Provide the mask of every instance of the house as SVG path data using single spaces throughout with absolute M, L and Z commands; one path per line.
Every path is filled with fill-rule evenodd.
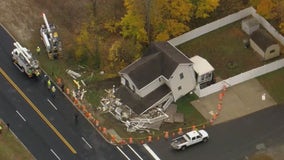
M 252 33 L 252 34 L 249 41 L 250 41 L 250 46 L 258 53 L 263 57 L 263 60 L 268 60 L 272 58 L 276 57 L 280 55 L 280 47 L 276 40 L 266 31 L 261 29 L 260 29 L 256 31 Z
M 194 89 L 196 85 L 195 75 L 194 77 L 193 63 L 184 54 L 175 47 L 168 42 L 153 42 L 149 47 L 145 55 L 125 68 L 119 72 L 121 79 L 121 85 L 115 94 L 120 99 L 122 103 L 128 106 L 134 112 L 139 115 L 143 114 L 152 108 L 159 107 L 165 110 L 173 101 L 177 101 L 178 99 Z
M 205 59 L 197 55 L 194 56 L 190 58 L 191 62 L 193 62 L 193 68 L 195 72 L 195 77 L 198 85 L 199 83 L 201 89 L 209 85 L 214 82 L 214 77 L 213 75 L 214 69 L 210 63 Z
M 253 17 L 248 17 L 250 18 L 247 18 L 243 20 L 242 19 L 241 26 L 242 30 L 248 34 L 249 35 L 250 35 L 255 31 L 259 29 L 260 25 L 258 21 Z

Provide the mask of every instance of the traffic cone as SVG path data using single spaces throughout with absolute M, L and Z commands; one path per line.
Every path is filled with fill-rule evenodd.
M 104 126 L 102 129 L 103 134 L 107 135 L 105 134 L 107 134 L 107 130 Z
M 99 120 L 95 120 L 95 126 L 97 126 L 98 128 L 99 124 Z
M 70 89 L 68 88 L 66 88 L 66 94 L 69 95 L 70 95 Z
M 164 133 L 164 138 L 167 139 L 169 138 L 169 133 L 170 132 L 166 131 Z
M 221 93 L 219 93 L 219 101 L 222 101 L 223 99 L 223 94 Z
M 148 141 L 149 143 L 152 142 L 152 136 L 149 135 L 148 137 Z
M 227 88 L 227 86 L 225 85 L 223 85 L 223 92 L 225 92 Z
M 215 112 L 213 115 L 213 119 L 214 121 L 217 117 L 217 114 Z
M 175 133 L 173 131 L 172 136 L 173 137 L 175 137 Z
M 78 105 L 78 99 L 76 98 L 75 97 L 73 103 L 76 105 Z
M 179 136 L 180 135 L 183 134 L 182 128 L 179 128 L 178 131 Z
M 131 137 L 129 137 L 129 144 L 132 144 L 133 142 L 133 138 Z
M 115 143 L 116 139 L 115 141 L 115 136 L 113 135 L 111 135 L 111 142 L 114 143 Z
M 210 119 L 210 124 L 213 125 L 214 120 L 212 119 Z
M 222 104 L 220 102 L 217 107 L 218 110 L 220 111 L 222 108 Z

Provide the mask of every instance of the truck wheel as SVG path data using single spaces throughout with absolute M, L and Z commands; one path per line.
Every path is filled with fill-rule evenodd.
M 205 142 L 208 142 L 208 138 L 204 138 L 203 141 L 203 142 L 207 143 Z
M 186 147 L 184 145 L 183 147 L 182 145 L 181 150 L 184 151 Z

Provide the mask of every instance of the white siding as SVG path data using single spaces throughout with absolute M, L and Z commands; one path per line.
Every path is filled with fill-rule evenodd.
M 126 86 L 132 90 L 135 91 L 137 90 L 137 88 L 131 79 L 127 74 L 123 74 L 119 75 L 121 76 L 121 84 Z M 125 82 L 125 84 L 122 83 Z
M 160 76 L 160 77 L 156 79 L 144 87 L 139 90 L 136 91 L 137 94 L 141 97 L 143 97 L 147 95 L 159 87 L 165 83 L 165 80 L 163 76 Z
M 196 84 L 193 67 L 188 65 L 179 65 L 172 75 L 167 83 L 168 85 L 171 89 L 173 94 L 174 100 L 174 101 L 178 100 L 178 99 L 194 89 L 196 85 Z M 183 79 L 180 79 L 180 73 L 183 73 L 184 76 Z M 181 89 L 180 90 L 177 88 L 181 87 Z
M 269 46 L 266 50 L 264 58 L 264 60 L 266 60 L 276 57 L 280 55 L 280 46 L 278 44 L 274 44 L 274 45 Z M 271 52 L 272 51 L 274 52 Z
M 219 91 L 223 89 L 224 86 L 224 84 L 227 88 L 238 84 L 251 79 L 268 73 L 282 68 L 284 67 L 284 59 L 279 59 L 281 60 L 278 60 L 262 66 L 248 71 L 229 78 L 227 79 L 214 84 L 202 89 L 201 89 L 198 87 L 197 86 L 195 92 L 197 96 L 202 97 L 212 94 Z
M 248 40 L 250 41 L 250 45 L 257 53 L 261 55 L 261 57 L 264 57 L 264 52 L 252 39 Z

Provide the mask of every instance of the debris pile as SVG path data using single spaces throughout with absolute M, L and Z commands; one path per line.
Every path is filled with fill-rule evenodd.
M 73 78 L 73 81 L 76 86 L 76 89 L 72 91 L 72 96 L 77 99 L 82 100 L 83 100 L 83 98 L 85 94 L 88 91 L 83 87 L 86 87 L 86 85 L 84 81 L 82 80 L 76 80 L 81 77 L 81 74 L 69 69 L 67 69 L 66 72 L 69 75 Z
M 154 129 L 158 130 L 160 127 L 163 121 L 168 118 L 168 117 L 169 116 L 162 111 L 164 110 L 157 106 L 149 110 L 145 113 L 141 115 L 139 115 L 133 112 L 130 107 L 129 107 L 121 102 L 119 98 L 116 98 L 115 93 L 116 90 L 115 87 L 114 85 L 112 89 L 105 90 L 107 94 L 104 98 L 102 98 L 100 102 L 101 106 L 97 109 L 103 112 L 108 112 L 112 114 L 115 118 L 125 124 L 126 127 L 128 132 L 134 132 L 138 130 L 144 130 L 148 131 L 148 129 Z

